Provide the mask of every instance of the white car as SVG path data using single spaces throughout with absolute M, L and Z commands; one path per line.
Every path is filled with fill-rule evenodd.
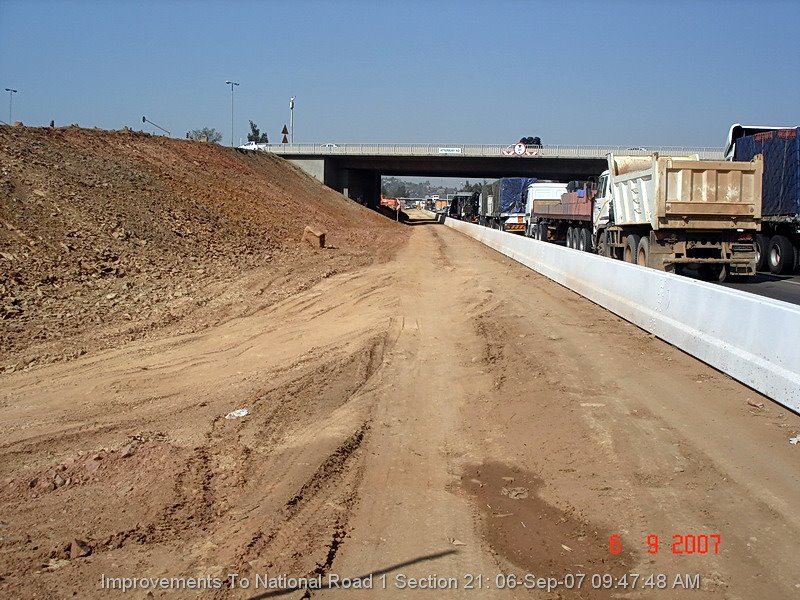
M 339 146 L 337 144 L 333 143 L 325 143 L 320 145 L 321 148 L 338 148 Z
M 268 144 L 251 141 L 239 146 L 238 149 L 251 150 L 265 150 Z

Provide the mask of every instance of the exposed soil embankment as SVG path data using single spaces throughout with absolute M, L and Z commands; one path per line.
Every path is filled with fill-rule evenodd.
M 277 157 L 261 154 L 246 154 L 215 145 L 121 131 L 0 127 L 0 321 L 0 373 L 68 359 L 124 341 L 148 336 L 168 325 L 171 332 L 192 332 L 234 316 L 248 314 L 332 274 L 383 258 L 404 233 L 397 225 L 330 190 Z M 328 250 L 315 251 L 300 242 L 305 224 L 327 231 Z

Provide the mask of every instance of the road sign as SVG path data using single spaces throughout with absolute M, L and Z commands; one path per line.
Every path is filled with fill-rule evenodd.
M 517 156 L 521 156 L 525 154 L 526 150 L 526 145 L 523 143 L 517 143 L 514 147 L 514 152 Z
M 286 134 L 283 135 L 282 144 L 288 144 L 288 138 Z
M 284 136 L 289 134 L 288 128 L 285 124 L 281 132 Z

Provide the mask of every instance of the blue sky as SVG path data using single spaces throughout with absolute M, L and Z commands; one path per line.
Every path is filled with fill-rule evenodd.
M 749 2 L 700 0 L 579 2 L 489 1 L 317 1 L 249 2 L 0 0 L 0 88 L 15 87 L 14 118 L 30 125 L 67 124 L 114 129 L 127 125 L 140 130 L 142 114 L 182 138 L 188 130 L 204 126 L 218 128 L 230 142 L 230 92 L 225 79 L 241 82 L 235 93 L 234 139 L 238 143 L 248 132 L 247 119 L 253 119 L 275 142 L 289 117 L 288 97 L 296 95 L 295 138 L 297 142 L 395 142 L 512 143 L 524 135 L 540 136 L 544 143 L 721 146 L 731 122 L 788 125 L 800 124 L 800 1 Z M 0 119 L 8 121 L 8 93 L 2 92 Z

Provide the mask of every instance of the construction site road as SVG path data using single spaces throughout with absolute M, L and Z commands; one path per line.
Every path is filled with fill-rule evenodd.
M 67 363 L 4 375 L 0 397 L 0 597 L 115 597 L 118 578 L 172 578 L 172 588 L 182 585 L 179 577 L 217 578 L 224 587 L 210 592 L 138 587 L 133 597 L 296 598 L 376 597 L 399 598 L 797 598 L 800 593 L 800 469 L 800 446 L 788 443 L 800 430 L 800 417 L 562 287 L 453 230 L 422 220 L 412 211 L 411 234 L 392 260 L 332 276 L 271 306 L 191 334 L 130 343 Z M 311 578 L 303 581 L 268 581 L 282 576 Z M 542 590 L 547 577 L 559 587 Z

